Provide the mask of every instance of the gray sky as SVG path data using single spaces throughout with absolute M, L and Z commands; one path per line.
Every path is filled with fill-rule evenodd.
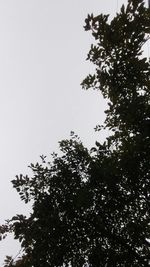
M 103 137 L 98 133 L 96 134 L 93 129 L 98 123 L 102 123 L 104 119 L 105 102 L 98 92 L 81 90 L 80 83 L 92 69 L 91 65 L 85 61 L 87 53 L 92 42 L 91 34 L 84 31 L 83 26 L 87 13 L 91 13 L 98 14 L 103 12 L 114 14 L 123 2 L 126 3 L 126 0 L 46 0 L 0 0 L 0 122 L 1 126 L 0 137 L 0 149 L 1 153 L 0 168 L 0 177 L 1 181 L 0 194 L 0 223 L 18 213 L 23 213 L 28 211 L 27 207 L 21 203 L 15 190 L 13 190 L 10 181 L 14 178 L 16 174 L 22 173 L 26 174 L 28 165 L 32 162 L 39 160 L 39 155 L 43 154 L 48 155 L 52 152 L 57 150 L 58 146 L 58 141 L 64 138 L 68 138 L 71 130 L 74 130 L 81 138 L 86 146 L 94 144 L 95 139 L 99 140 Z M 8 241 L 0 242 L 0 265 L 2 266 L 3 259 L 5 254 L 17 254 L 18 250 L 18 246 L 9 239 Z

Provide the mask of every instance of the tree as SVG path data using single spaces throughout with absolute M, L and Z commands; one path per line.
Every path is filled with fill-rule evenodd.
M 1 235 L 8 231 L 14 233 L 15 238 L 20 240 L 23 251 L 21 266 L 17 262 L 10 266 L 54 267 L 69 266 L 114 267 L 119 266 L 144 267 L 149 265 L 149 248 L 150 230 L 149 226 L 150 166 L 149 156 L 150 148 L 150 65 L 148 60 L 142 56 L 142 47 L 146 43 L 150 29 L 150 10 L 145 8 L 143 0 L 128 0 L 127 7 L 122 6 L 120 12 L 109 22 L 108 15 L 100 15 L 95 17 L 91 13 L 85 21 L 85 30 L 90 30 L 95 40 L 88 54 L 88 59 L 96 65 L 95 73 L 87 77 L 82 84 L 84 89 L 92 88 L 99 90 L 108 101 L 108 108 L 105 112 L 107 117 L 103 126 L 97 126 L 98 131 L 102 128 L 108 129 L 112 132 L 103 144 L 96 142 L 95 146 L 88 151 L 76 135 L 72 134 L 70 140 L 64 140 L 60 142 L 61 155 L 53 154 L 53 159 L 50 164 L 43 156 L 41 163 L 31 164 L 32 177 L 20 175 L 12 181 L 14 188 L 19 192 L 21 199 L 27 203 L 32 200 L 33 210 L 28 218 L 22 215 L 14 216 L 5 226 L 1 227 Z

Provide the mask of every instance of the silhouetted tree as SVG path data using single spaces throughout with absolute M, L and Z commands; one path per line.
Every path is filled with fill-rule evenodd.
M 95 73 L 87 77 L 82 84 L 83 88 L 100 90 L 103 95 L 108 101 L 108 108 L 105 112 L 107 117 L 103 126 L 97 126 L 97 129 L 104 128 L 109 129 L 111 133 L 104 143 L 96 142 L 95 146 L 90 151 L 84 147 L 78 137 L 73 134 L 69 140 L 64 140 L 60 142 L 61 155 L 53 154 L 53 159 L 51 163 L 46 163 L 46 159 L 42 156 L 42 163 L 31 164 L 32 177 L 20 175 L 12 182 L 15 189 L 19 192 L 21 199 L 27 203 L 32 200 L 33 210 L 28 218 L 22 215 L 15 216 L 8 223 L 6 230 L 11 231 L 20 242 L 24 252 L 24 262 L 12 266 L 23 266 L 28 261 L 28 266 L 39 267 L 54 267 L 66 266 L 79 267 L 87 265 L 93 267 L 115 267 L 119 266 L 142 267 L 149 265 L 149 247 L 150 229 L 149 225 L 150 153 L 150 65 L 148 60 L 142 56 L 142 49 L 147 40 L 150 29 L 150 11 L 144 7 L 144 0 L 128 0 L 127 8 L 123 5 L 120 12 L 109 22 L 108 15 L 102 15 L 97 16 L 89 15 L 85 21 L 85 30 L 90 30 L 95 40 L 88 54 L 88 60 L 95 64 Z

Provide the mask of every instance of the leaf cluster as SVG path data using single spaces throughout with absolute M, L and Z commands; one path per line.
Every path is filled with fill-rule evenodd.
M 61 155 L 52 154 L 52 162 L 47 162 L 46 158 L 42 156 L 42 163 L 30 164 L 32 173 L 31 177 L 20 175 L 11 182 L 23 201 L 32 203 L 32 212 L 28 218 L 22 215 L 14 216 L 9 222 L 9 231 L 13 231 L 16 239 L 20 240 L 23 251 L 22 261 L 17 262 L 12 266 L 53 267 L 81 267 L 85 266 L 96 267 L 140 267 L 147 267 L 149 263 L 149 250 L 150 230 L 149 226 L 150 168 L 149 154 L 150 148 L 150 61 L 142 56 L 142 49 L 147 40 L 150 29 L 150 10 L 145 8 L 143 0 L 128 0 L 127 7 L 123 5 L 119 13 L 109 22 L 108 15 L 102 15 L 97 16 L 89 15 L 85 21 L 85 30 L 90 30 L 95 40 L 88 54 L 88 59 L 96 66 L 94 74 L 87 77 L 82 84 L 83 88 L 87 89 L 91 88 L 99 90 L 108 101 L 108 108 L 105 112 L 106 118 L 103 128 L 111 129 L 111 133 L 104 143 L 96 142 L 94 147 L 88 150 L 73 132 L 69 140 L 64 140 L 59 143 Z M 2 226 L 1 234 L 5 229 Z

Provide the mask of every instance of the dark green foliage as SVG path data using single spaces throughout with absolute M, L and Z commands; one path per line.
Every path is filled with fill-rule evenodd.
M 88 76 L 82 83 L 83 88 L 88 89 L 92 87 L 101 91 L 103 95 L 108 101 L 108 108 L 106 112 L 106 119 L 103 127 L 109 129 L 112 133 L 103 144 L 96 142 L 95 146 L 90 151 L 85 148 L 76 135 L 72 134 L 71 139 L 60 142 L 61 157 L 54 153 L 52 163 L 46 163 L 45 157 L 42 157 L 42 163 L 32 164 L 30 167 L 33 173 L 32 177 L 20 175 L 12 182 L 15 189 L 19 192 L 21 199 L 27 203 L 32 200 L 33 208 L 31 215 L 27 218 L 22 215 L 18 215 L 12 218 L 6 231 L 13 231 L 16 238 L 20 240 L 24 253 L 21 264 L 12 266 L 55 267 L 67 266 L 80 267 L 87 265 L 91 267 L 144 267 L 149 265 L 150 225 L 149 219 L 150 175 L 150 85 L 150 65 L 148 60 L 142 57 L 142 48 L 147 39 L 150 28 L 150 11 L 144 7 L 144 0 L 129 0 L 126 9 L 123 5 L 121 10 L 112 21 L 108 23 L 108 16 L 102 15 L 95 17 L 89 14 L 86 20 L 85 30 L 91 30 L 95 41 L 88 54 L 88 59 L 96 65 L 95 74 Z
M 4 263 L 4 267 L 32 267 L 32 266 L 29 261 L 29 257 L 26 255 L 24 256 L 19 257 L 17 260 L 12 259 L 14 258 L 12 257 L 8 256 L 7 255 L 5 260 Z

